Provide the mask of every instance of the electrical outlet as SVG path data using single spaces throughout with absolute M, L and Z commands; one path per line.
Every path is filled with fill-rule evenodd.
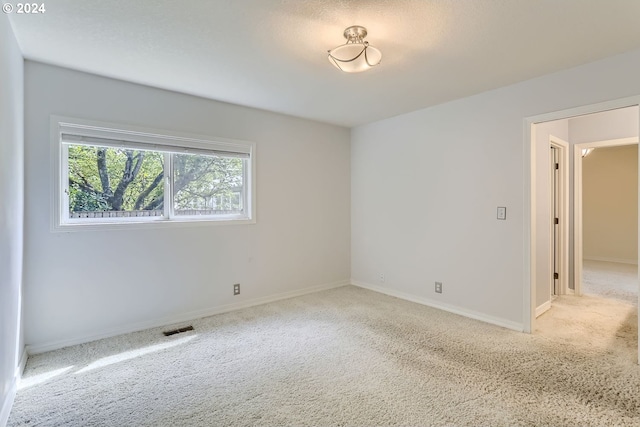
M 384 273 L 380 273 L 379 276 L 379 281 L 381 282 L 385 282 L 385 275 Z
M 235 295 L 239 295 L 240 293 L 240 284 L 234 284 L 233 287 L 233 294 Z
M 442 293 L 442 282 L 435 282 L 435 292 L 438 293 Z

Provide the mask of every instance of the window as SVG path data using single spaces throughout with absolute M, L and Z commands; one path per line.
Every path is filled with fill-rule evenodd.
M 99 125 L 56 118 L 51 121 L 59 157 L 57 198 L 57 227 L 155 222 L 171 223 L 201 221 L 253 221 L 254 198 L 252 181 L 254 164 L 252 157 L 255 147 L 252 143 L 237 141 L 214 141 L 198 138 L 127 129 L 116 129 Z

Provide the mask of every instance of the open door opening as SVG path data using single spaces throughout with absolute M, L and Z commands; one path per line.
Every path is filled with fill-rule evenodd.
M 525 295 L 525 311 L 531 316 L 525 323 L 525 331 L 534 333 L 536 319 L 551 308 L 554 298 L 558 297 L 558 304 L 564 303 L 572 298 L 582 295 L 584 243 L 583 239 L 582 194 L 582 154 L 596 148 L 616 143 L 637 144 L 640 133 L 640 97 L 632 98 L 532 117 L 525 121 L 531 134 L 527 138 L 530 150 L 530 200 L 531 214 L 527 226 L 530 238 L 529 263 L 529 295 Z M 563 183 L 562 157 L 564 153 L 567 164 L 566 177 Z M 634 233 L 636 250 L 638 246 L 638 227 L 628 233 Z M 640 348 L 636 331 L 630 339 L 635 341 L 634 347 Z M 636 273 L 633 286 L 640 291 L 640 282 Z M 635 319 L 638 312 L 637 296 L 632 310 Z M 634 223 L 639 225 L 640 221 L 636 208 Z M 579 306 L 584 298 L 569 304 Z M 640 325 L 638 321 L 632 320 L 635 330 Z M 566 221 L 562 220 L 563 205 L 565 209 Z M 638 262 L 637 250 L 632 261 Z
M 615 287 L 616 283 L 628 287 L 628 272 L 633 270 L 637 279 L 638 239 L 638 137 L 625 138 L 574 144 L 574 190 L 575 258 L 574 272 L 576 295 L 585 293 L 621 299 L 638 304 L 638 288 L 634 286 L 626 292 L 616 292 Z M 585 263 L 589 263 L 590 277 L 586 277 L 589 290 L 585 292 Z

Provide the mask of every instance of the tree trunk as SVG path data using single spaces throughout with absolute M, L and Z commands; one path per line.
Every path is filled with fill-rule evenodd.
M 127 157 L 122 177 L 113 195 L 110 199 L 110 202 L 113 210 L 117 211 L 122 210 L 123 201 L 125 192 L 130 183 L 135 180 L 144 159 L 144 152 L 140 151 L 134 156 L 132 150 L 126 150 L 125 153 Z M 137 160 L 134 166 L 134 160 Z
M 97 151 L 97 165 L 100 179 L 102 187 L 102 193 L 108 198 L 112 195 L 112 191 L 110 186 L 109 177 L 106 161 L 106 148 L 99 148 Z
M 145 200 L 149 195 L 159 184 L 164 178 L 164 171 L 161 171 L 156 177 L 146 190 L 144 190 L 137 198 L 134 206 L 134 210 L 139 210 L 142 206 Z M 148 205 L 153 205 L 156 200 L 152 200 Z

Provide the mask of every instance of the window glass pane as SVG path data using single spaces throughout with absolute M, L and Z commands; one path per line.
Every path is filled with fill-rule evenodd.
M 173 154 L 173 161 L 173 189 L 174 211 L 176 215 L 206 215 L 239 214 L 244 212 L 244 172 L 245 162 L 240 158 L 184 154 Z
M 148 217 L 163 215 L 164 196 L 164 155 L 156 152 L 68 144 L 69 212 L 70 218 Z

